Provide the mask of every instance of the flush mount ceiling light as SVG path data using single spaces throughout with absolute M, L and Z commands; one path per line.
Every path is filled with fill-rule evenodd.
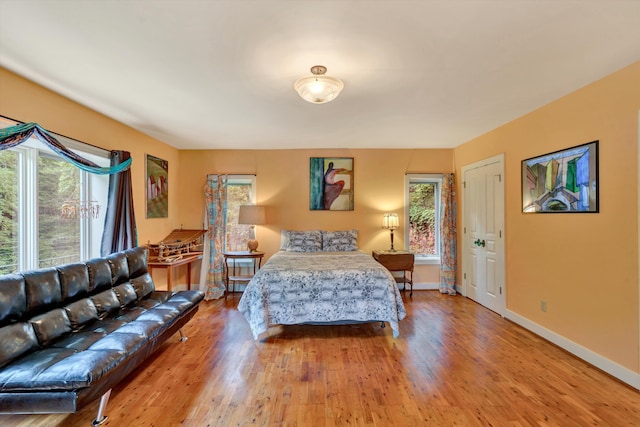
M 344 86 L 343 82 L 336 78 L 325 75 L 327 68 L 320 65 L 311 67 L 312 76 L 304 77 L 299 79 L 294 83 L 294 87 L 297 93 L 305 100 L 312 103 L 320 104 L 332 101 L 339 95 Z

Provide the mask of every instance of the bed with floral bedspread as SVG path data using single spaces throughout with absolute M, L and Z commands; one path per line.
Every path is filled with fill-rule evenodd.
M 407 314 L 395 281 L 389 271 L 367 254 L 357 250 L 353 251 L 307 253 L 279 251 L 259 270 L 248 284 L 237 307 L 249 323 L 254 339 L 275 325 L 375 322 L 388 322 L 395 338 L 399 336 L 399 323 Z

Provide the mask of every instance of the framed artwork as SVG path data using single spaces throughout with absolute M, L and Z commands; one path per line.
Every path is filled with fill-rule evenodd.
M 353 158 L 346 158 L 312 157 L 310 160 L 310 210 L 324 210 L 343 211 L 354 210 L 354 201 Z
M 522 161 L 522 204 L 524 213 L 599 213 L 598 156 L 598 140 L 589 143 L 554 152 Z
M 145 172 L 146 180 L 146 218 L 168 218 L 168 161 L 146 154 Z

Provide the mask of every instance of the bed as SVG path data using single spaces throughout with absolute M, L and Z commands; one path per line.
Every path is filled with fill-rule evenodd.
M 399 321 L 405 317 L 406 313 L 399 290 L 391 273 L 369 255 L 357 249 L 357 230 L 343 232 L 308 231 L 302 232 L 289 232 L 283 239 L 280 251 L 273 255 L 249 282 L 239 302 L 238 309 L 245 317 L 256 340 L 273 325 L 354 323 L 365 322 L 388 322 L 395 338 L 399 336 Z

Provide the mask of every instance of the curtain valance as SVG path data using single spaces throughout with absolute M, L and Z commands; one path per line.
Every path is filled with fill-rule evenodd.
M 114 174 L 118 173 L 129 168 L 133 159 L 129 157 L 126 161 L 110 167 L 102 167 L 80 156 L 67 148 L 48 132 L 36 123 L 26 123 L 0 129 L 0 150 L 9 149 L 27 141 L 33 134 L 43 143 L 64 159 L 79 168 L 87 172 L 101 175 Z

